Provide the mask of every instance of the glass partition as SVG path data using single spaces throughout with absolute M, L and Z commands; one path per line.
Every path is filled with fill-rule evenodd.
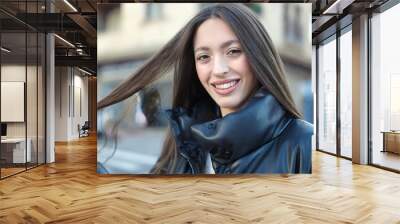
M 40 13 L 44 12 L 43 6 L 46 1 L 35 1 L 29 2 L 23 1 L 19 1 L 17 5 L 16 2 L 1 2 L 0 7 L 5 7 L 8 9 L 16 9 L 14 18 L 12 14 L 5 14 L 0 11 L 0 35 L 1 55 L 0 59 L 1 103 L 0 107 L 1 129 L 0 160 L 0 177 L 1 179 L 6 177 L 36 166 L 45 162 L 45 62 L 46 55 L 45 48 L 45 35 L 35 28 L 28 25 L 15 18 L 26 15 L 25 13 Z
M 27 88 L 26 100 L 27 120 L 27 140 L 26 138 L 27 146 L 27 151 L 30 151 L 27 166 L 29 168 L 37 165 L 37 148 L 37 134 L 38 130 L 37 119 L 38 114 L 37 111 L 37 104 L 38 90 L 37 85 L 38 67 L 37 65 L 38 61 L 37 50 L 37 46 L 38 36 L 36 32 L 28 32 L 27 35 L 27 60 L 27 80 L 26 84 Z
M 38 103 L 37 108 L 37 132 L 38 130 L 37 139 L 37 161 L 39 165 L 45 163 L 45 106 L 45 92 L 46 94 L 45 87 L 46 87 L 45 82 L 45 67 L 46 63 L 45 62 L 46 58 L 45 45 L 46 44 L 45 35 L 42 33 L 38 33 L 38 63 L 37 67 L 38 71 L 37 78 L 37 99 Z
M 26 62 L 27 58 L 26 45 L 26 32 L 11 32 L 7 33 L 3 32 L 1 35 L 2 54 L 1 59 L 1 104 L 0 108 L 1 112 L 1 121 L 4 129 L 2 134 L 1 147 L 2 168 L 1 172 L 2 178 L 22 171 L 26 169 L 26 161 L 30 156 L 30 151 L 26 149 L 26 106 L 25 102 L 26 92 L 26 81 L 27 69 Z

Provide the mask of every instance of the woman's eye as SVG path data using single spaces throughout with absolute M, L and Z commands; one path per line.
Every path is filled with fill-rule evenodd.
M 228 51 L 227 54 L 230 55 L 238 55 L 242 52 L 241 51 L 240 49 L 232 49 Z
M 205 61 L 210 57 L 207 55 L 201 55 L 196 58 L 198 61 Z

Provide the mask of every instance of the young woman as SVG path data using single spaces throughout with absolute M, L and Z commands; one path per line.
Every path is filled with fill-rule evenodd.
M 217 4 L 204 9 L 193 18 L 156 54 L 134 74 L 98 103 L 100 109 L 121 101 L 134 94 L 171 69 L 174 73 L 174 84 L 172 109 L 168 111 L 170 126 L 162 152 L 152 171 L 156 174 L 236 173 L 311 173 L 311 147 L 312 125 L 302 120 L 290 94 L 281 60 L 266 30 L 253 13 L 246 7 L 240 4 Z

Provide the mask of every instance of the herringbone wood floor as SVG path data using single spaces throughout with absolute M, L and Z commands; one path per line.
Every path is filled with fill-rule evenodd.
M 313 154 L 313 175 L 295 175 L 286 177 L 277 175 L 262 176 L 196 177 L 151 177 L 119 175 L 115 176 L 104 176 L 96 174 L 96 139 L 92 137 L 67 144 L 58 144 L 56 148 L 56 163 L 36 168 L 4 180 L 0 181 L 0 223 L 178 223 L 386 223 L 400 223 L 400 175 L 368 166 L 351 165 L 351 162 L 318 152 Z

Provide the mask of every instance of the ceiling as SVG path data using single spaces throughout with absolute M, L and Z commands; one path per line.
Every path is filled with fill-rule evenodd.
M 51 32 L 57 34 L 55 38 L 55 64 L 61 66 L 78 66 L 96 75 L 97 66 L 96 62 L 97 54 L 96 34 L 97 20 L 97 0 L 47 0 L 47 6 L 45 1 L 31 1 L 1 0 L 0 5 L 0 22 L 2 33 L 2 45 L 12 50 L 4 59 L 17 61 L 23 59 L 26 54 L 28 59 L 34 57 L 38 46 L 39 50 L 44 47 L 43 44 L 34 44 L 37 42 L 31 39 L 37 35 L 29 34 L 30 32 L 35 33 Z M 25 30 L 28 33 L 27 38 L 28 45 L 25 42 Z
M 351 24 L 353 18 L 358 16 L 369 11 L 373 11 L 389 1 L 390 0 L 309 0 L 308 2 L 312 2 L 312 40 L 313 44 L 317 44 L 336 33 L 336 32 Z
M 134 2 L 132 1 L 104 0 L 48 0 L 47 7 L 44 0 L 40 1 L 33 1 L 1 0 L 0 5 L 0 15 L 1 29 L 3 33 L 8 33 L 1 38 L 6 38 L 2 43 L 14 41 L 12 48 L 23 50 L 25 49 L 17 46 L 25 46 L 25 39 L 21 38 L 26 29 L 29 31 L 50 32 L 56 33 L 60 38 L 55 38 L 56 65 L 79 66 L 96 74 L 97 43 L 96 45 L 97 30 L 97 3 L 105 3 Z M 267 2 L 312 3 L 312 33 L 313 43 L 315 44 L 335 33 L 338 28 L 344 27 L 351 23 L 353 17 L 368 10 L 372 10 L 389 1 L 387 0 L 310 0 L 298 1 L 294 0 L 280 1 L 271 0 Z M 35 47 L 34 43 L 28 45 L 27 54 L 32 51 L 31 47 Z M 168 2 L 164 0 L 154 2 Z M 69 44 L 62 40 L 66 40 Z

